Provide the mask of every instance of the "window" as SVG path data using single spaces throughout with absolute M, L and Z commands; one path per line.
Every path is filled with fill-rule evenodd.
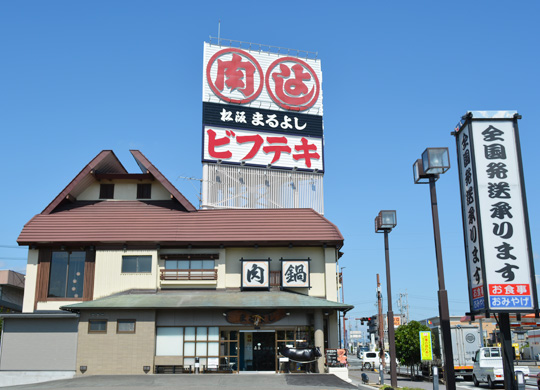
M 218 358 L 220 355 L 220 340 L 218 327 L 156 327 L 156 356 L 183 356 L 183 366 L 195 366 L 195 357 L 199 357 L 201 365 L 209 365 L 208 359 L 214 359 L 217 369 Z M 237 331 L 231 332 L 235 334 L 234 353 L 235 359 L 237 359 Z
M 69 298 L 83 298 L 84 275 L 86 252 L 82 251 L 58 251 L 52 252 L 50 269 L 49 282 L 48 297 Z
M 173 269 L 186 270 L 190 269 L 203 270 L 213 270 L 215 267 L 215 260 L 166 260 L 165 265 L 165 269 Z
M 136 321 L 134 320 L 119 320 L 121 319 L 117 320 L 117 333 L 135 333 L 135 325 Z
M 106 333 L 107 331 L 107 320 L 89 320 L 89 333 Z
M 122 256 L 122 273 L 152 273 L 152 256 Z
M 156 332 L 156 356 L 183 356 L 183 327 L 157 327 Z
M 151 199 L 151 184 L 147 183 L 149 184 L 137 184 L 137 199 Z
M 114 184 L 100 184 L 100 193 L 99 198 L 102 199 L 114 199 Z

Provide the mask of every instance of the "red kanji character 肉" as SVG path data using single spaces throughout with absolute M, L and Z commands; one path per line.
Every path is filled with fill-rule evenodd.
M 242 61 L 242 57 L 237 54 L 233 54 L 232 59 L 229 61 L 218 60 L 217 77 L 215 81 L 215 86 L 222 92 L 225 86 L 226 85 L 230 90 L 234 90 L 238 89 L 244 96 L 251 96 L 254 92 L 254 81 L 255 67 L 250 61 Z

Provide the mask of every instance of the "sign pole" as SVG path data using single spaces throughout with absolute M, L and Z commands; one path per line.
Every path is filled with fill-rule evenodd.
M 514 377 L 514 360 L 511 335 L 510 322 L 508 313 L 499 313 L 499 324 L 501 335 L 501 341 L 503 360 L 504 384 L 505 389 L 511 390 L 516 389 Z

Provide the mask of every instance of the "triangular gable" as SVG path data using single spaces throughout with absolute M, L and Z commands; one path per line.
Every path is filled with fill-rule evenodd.
M 107 173 L 128 173 L 112 150 L 103 150 L 88 164 L 83 168 L 80 172 L 64 189 L 42 212 L 42 214 L 51 214 L 61 203 L 67 199 L 76 186 L 86 179 L 94 172 Z
M 159 181 L 182 206 L 188 211 L 198 211 L 183 195 L 179 190 L 174 187 L 174 186 L 139 150 L 130 150 L 137 163 L 141 169 L 142 173 L 149 173 L 153 175 L 155 179 Z

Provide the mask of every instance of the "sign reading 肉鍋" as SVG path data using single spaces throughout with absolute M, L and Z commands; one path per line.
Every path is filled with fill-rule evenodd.
M 487 310 L 494 312 L 531 312 L 538 308 L 534 278 L 534 269 L 525 194 L 523 188 L 523 181 L 517 125 L 517 117 L 514 112 L 470 112 L 460 126 L 456 135 L 464 233 L 471 313 L 481 313 Z
M 419 334 L 420 340 L 421 360 L 424 361 L 429 361 L 433 360 L 432 347 L 431 336 L 431 332 L 429 331 L 420 331 Z

